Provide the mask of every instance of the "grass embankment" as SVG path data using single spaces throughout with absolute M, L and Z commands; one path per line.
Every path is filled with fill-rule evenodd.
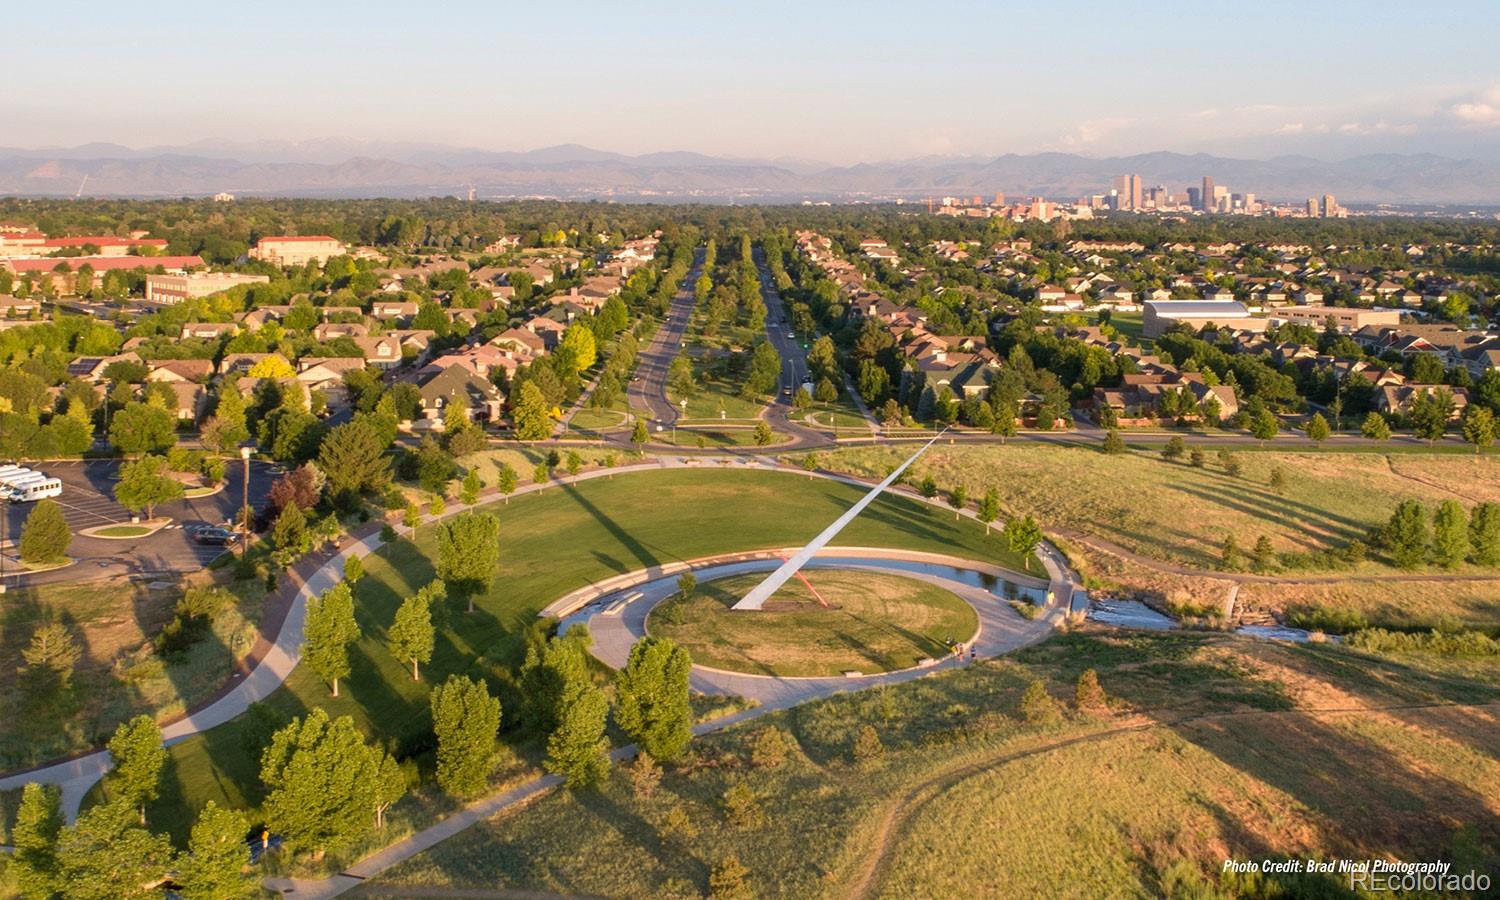
M 95 746 L 106 740 L 120 722 L 143 712 L 159 719 L 174 717 L 215 692 L 254 643 L 264 586 L 260 580 L 230 584 L 240 601 L 222 614 L 204 638 L 170 659 L 155 653 L 150 640 L 172 617 L 181 589 L 150 590 L 143 582 L 112 580 L 71 582 L 9 589 L 0 608 L 0 722 L 0 769 L 22 768 Z M 52 620 L 64 623 L 76 639 L 82 655 L 69 683 L 61 688 L 40 682 L 27 673 L 22 655 L 37 627 Z M 206 573 L 192 579 L 202 584 L 211 580 Z
M 1338 552 L 1352 540 L 1369 541 L 1371 530 L 1384 524 L 1401 499 L 1418 499 L 1432 509 L 1443 500 L 1456 499 L 1470 507 L 1479 501 L 1500 501 L 1500 456 L 1339 453 L 1327 451 L 1238 453 L 1242 474 L 1228 475 L 1211 449 L 1203 467 L 1164 460 L 1159 452 L 1137 451 L 1111 456 L 1090 448 L 1016 444 L 984 447 L 936 446 L 913 466 L 912 482 L 931 474 L 942 491 L 963 483 L 972 499 L 996 488 L 1006 512 L 1033 513 L 1046 529 L 1067 528 L 1111 542 L 1148 559 L 1205 570 L 1220 568 L 1224 536 L 1233 534 L 1246 554 L 1262 535 L 1286 558 L 1308 562 L 1266 572 L 1273 575 L 1381 576 L 1399 574 L 1373 546 L 1365 563 L 1322 569 L 1313 556 L 1324 551 Z M 883 475 L 907 448 L 849 448 L 817 455 L 822 466 L 869 476 Z M 1471 620 L 1482 609 L 1465 605 L 1463 593 L 1432 596 L 1423 589 L 1419 603 L 1436 603 L 1432 613 Z M 1420 574 L 1500 575 L 1465 563 L 1450 570 L 1429 567 Z M 1493 616 L 1494 593 L 1475 581 L 1480 603 Z M 1390 600 L 1389 591 L 1369 604 L 1371 614 Z M 1271 472 L 1279 467 L 1286 484 L 1273 488 Z
M 1451 660 L 1377 658 L 1330 646 L 1294 646 L 1202 634 L 1123 634 L 1090 631 L 1059 637 L 1001 660 L 888 688 L 844 695 L 785 711 L 698 741 L 687 764 L 669 770 L 653 797 L 638 799 L 622 771 L 598 794 L 559 793 L 465 831 L 360 888 L 362 896 L 380 896 L 385 885 L 500 889 L 614 896 L 681 896 L 704 891 L 710 868 L 729 855 L 743 863 L 755 891 L 790 896 L 1203 896 L 1225 859 L 1275 855 L 1450 860 L 1492 868 L 1500 858 L 1500 763 L 1492 757 L 1500 732 L 1495 710 L 1452 705 L 1500 702 L 1500 663 L 1492 659 L 1455 669 Z M 1019 713 L 1020 695 L 1034 678 L 1065 703 L 1082 669 L 1093 667 L 1110 698 L 1110 711 L 1029 724 Z M 794 741 L 786 763 L 777 769 L 750 764 L 755 735 L 763 727 L 783 728 Z M 764 820 L 736 827 L 727 822 L 722 799 L 729 786 L 743 783 L 756 795 Z M 855 735 L 866 724 L 878 731 L 884 754 L 861 762 L 851 756 Z
M 320 705 L 332 715 L 351 715 L 368 736 L 389 743 L 401 755 L 424 753 L 430 742 L 428 691 L 455 672 L 487 676 L 499 692 L 508 717 L 519 706 L 513 673 L 524 657 L 525 636 L 543 607 L 563 594 L 607 577 L 661 563 L 719 553 L 803 544 L 862 495 L 862 488 L 786 473 L 708 468 L 644 472 L 555 487 L 488 506 L 501 519 L 501 562 L 493 588 L 478 598 L 472 616 L 450 600 L 432 660 L 417 683 L 385 647 L 385 632 L 400 602 L 434 577 L 435 538 L 432 526 L 420 530 L 416 544 L 402 539 L 366 560 L 366 574 L 357 587 L 357 616 L 363 638 L 351 648 L 352 673 L 336 697 L 305 666 L 295 669 L 283 688 L 266 701 L 262 716 L 247 715 L 170 748 L 162 796 L 147 814 L 154 827 L 183 835 L 193 813 L 208 800 L 243 808 L 260 803 L 257 759 L 275 725 Z M 840 535 L 840 543 L 946 552 L 1016 568 L 1024 564 L 1005 549 L 998 535 L 985 536 L 983 528 L 903 498 L 878 500 Z M 514 777 L 515 766 L 501 765 L 497 778 Z M 511 748 L 522 757 L 536 748 L 519 746 Z
M 765 572 L 719 579 L 700 586 L 692 599 L 671 598 L 652 611 L 648 626 L 653 635 L 668 637 L 688 649 L 697 664 L 754 674 L 793 676 L 831 676 L 852 671 L 873 673 L 911 667 L 924 658 L 937 658 L 949 651 L 948 641 L 969 641 L 979 626 L 974 609 L 949 591 L 916 579 L 866 572 L 816 570 L 807 572 L 819 595 L 830 605 L 825 609 L 801 581 L 790 582 L 768 600 L 763 611 L 732 611 L 730 607 L 765 578 Z

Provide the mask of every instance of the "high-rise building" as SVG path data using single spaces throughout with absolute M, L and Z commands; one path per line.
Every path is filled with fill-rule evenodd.
M 1003 192 L 997 192 L 994 196 L 993 205 L 997 207 L 1004 206 L 1005 204 L 1005 196 Z
M 1142 181 L 1141 176 L 1133 174 L 1116 176 L 1113 180 L 1113 185 L 1115 198 L 1114 209 L 1139 210 L 1143 208 L 1142 195 Z
M 1201 188 L 1196 187 L 1187 187 L 1188 205 L 1194 209 L 1203 209 Z
M 1323 217 L 1335 217 L 1339 215 L 1340 209 L 1333 194 L 1325 194 L 1322 198 L 1321 211 Z
M 1199 196 L 1200 200 L 1199 209 L 1206 212 L 1213 211 L 1216 198 L 1215 187 L 1213 179 L 1209 176 L 1205 175 L 1202 179 L 1202 184 Z

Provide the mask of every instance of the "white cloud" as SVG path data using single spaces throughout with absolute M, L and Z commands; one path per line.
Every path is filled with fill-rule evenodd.
M 1489 127 L 1500 126 L 1500 85 L 1496 85 L 1451 104 L 1448 109 L 1449 114 L 1463 124 L 1476 127 Z

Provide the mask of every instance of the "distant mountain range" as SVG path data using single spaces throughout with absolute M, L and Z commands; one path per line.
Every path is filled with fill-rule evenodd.
M 673 202 L 694 201 L 782 202 L 904 198 L 910 200 L 947 195 L 1038 195 L 1065 201 L 1108 190 L 1114 175 L 1139 173 L 1147 186 L 1162 184 L 1177 192 L 1209 175 L 1220 185 L 1271 200 L 1295 201 L 1332 192 L 1343 203 L 1443 204 L 1465 208 L 1500 205 L 1500 165 L 1427 154 L 1376 154 L 1329 161 L 1294 155 L 1258 160 L 1162 152 L 1101 159 L 1057 152 L 989 157 L 933 157 L 843 166 L 796 158 L 745 159 L 672 151 L 632 156 L 570 144 L 523 152 L 498 152 L 423 143 L 381 143 L 333 139 L 301 142 L 206 142 L 138 149 L 109 144 L 37 149 L 0 148 L 0 195 L 126 197 L 200 196 L 225 191 L 244 196 L 377 197 L 465 196 L 471 185 L 480 199 L 539 196 Z

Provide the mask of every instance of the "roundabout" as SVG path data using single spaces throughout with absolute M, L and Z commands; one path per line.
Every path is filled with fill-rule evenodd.
M 1064 616 L 1062 606 L 1047 606 L 1045 615 L 1028 621 L 1009 605 L 1013 599 L 1045 606 L 1050 583 L 984 563 L 938 553 L 867 547 L 826 547 L 804 567 L 814 588 L 835 587 L 824 597 L 833 604 L 877 585 L 899 586 L 900 595 L 892 600 L 858 598 L 857 608 L 823 610 L 808 594 L 779 593 L 767 611 L 731 611 L 726 606 L 740 595 L 740 587 L 757 583 L 782 563 L 783 550 L 717 556 L 631 573 L 609 581 L 604 591 L 565 599 L 571 610 L 561 621 L 561 631 L 585 623 L 592 637 L 591 652 L 612 669 L 623 667 L 635 642 L 649 633 L 679 640 L 670 621 L 663 628 L 654 612 L 677 595 L 680 573 L 691 570 L 700 585 L 689 609 L 697 612 L 686 618 L 689 653 L 693 656 L 692 689 L 705 694 L 736 694 L 773 709 L 832 693 L 907 680 L 968 662 L 970 655 L 988 659 L 1044 638 Z M 913 629 L 900 613 L 922 616 L 925 627 Z M 949 650 L 949 638 L 966 646 L 962 657 Z

